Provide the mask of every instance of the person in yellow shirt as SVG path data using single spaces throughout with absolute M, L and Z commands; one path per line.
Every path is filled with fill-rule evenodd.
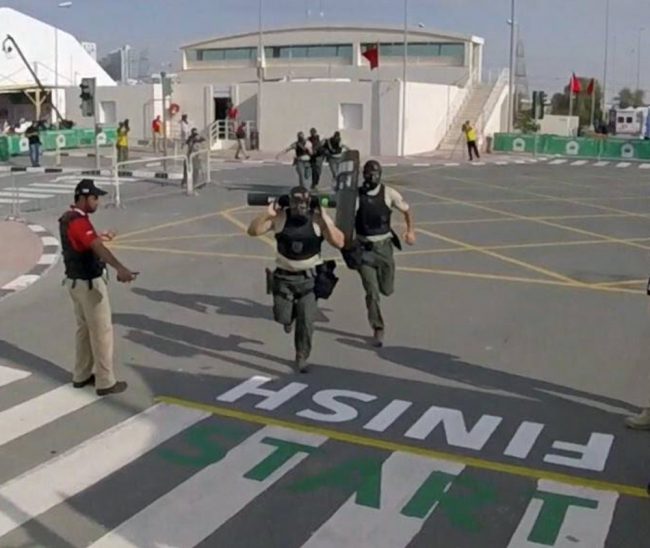
M 117 134 L 116 149 L 117 147 L 117 162 L 124 162 L 128 160 L 128 132 L 129 134 L 128 119 L 124 122 L 120 122 L 118 127 Z
M 470 121 L 466 121 L 463 125 L 462 129 L 465 134 L 467 142 L 467 146 L 469 155 L 469 160 L 472 161 L 473 159 L 473 154 L 475 154 L 477 159 L 480 159 L 480 156 L 477 145 L 477 133 L 475 129 L 471 124 Z

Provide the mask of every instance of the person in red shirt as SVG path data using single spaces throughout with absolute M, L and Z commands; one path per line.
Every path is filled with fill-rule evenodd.
M 116 269 L 118 282 L 126 283 L 135 280 L 138 273 L 129 271 L 104 245 L 104 241 L 111 241 L 116 235 L 111 231 L 98 234 L 88 217 L 98 209 L 99 197 L 108 194 L 89 179 L 82 179 L 75 189 L 75 203 L 59 220 L 59 224 L 66 279 L 64 283 L 68 286 L 74 309 L 77 324 L 76 341 L 76 356 L 73 377 L 73 386 L 80 389 L 88 385 L 95 385 L 97 394 L 101 396 L 125 391 L 128 383 L 115 380 L 113 360 L 113 330 L 111 310 L 107 286 L 106 264 Z
M 152 122 L 153 144 L 154 152 L 161 151 L 163 150 L 163 129 L 161 117 L 159 114 Z

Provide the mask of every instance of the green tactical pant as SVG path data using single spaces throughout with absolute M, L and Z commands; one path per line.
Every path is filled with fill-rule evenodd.
M 371 250 L 364 250 L 362 258 L 363 263 L 359 270 L 362 283 L 366 293 L 366 302 L 369 324 L 374 329 L 384 329 L 384 323 L 380 308 L 380 295 L 389 296 L 394 292 L 395 266 L 393 254 L 393 245 L 390 239 L 374 243 Z
M 273 298 L 274 302 L 273 311 L 275 321 L 285 326 L 290 326 L 295 320 L 295 336 L 294 340 L 296 355 L 307 359 L 311 352 L 315 318 L 317 310 L 317 304 L 314 292 L 314 276 L 310 271 L 305 272 L 291 273 L 287 271 L 275 270 L 273 277 Z

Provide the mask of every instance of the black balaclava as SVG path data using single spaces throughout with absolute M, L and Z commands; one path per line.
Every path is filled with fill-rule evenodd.
M 300 219 L 306 220 L 309 214 L 311 197 L 309 192 L 306 188 L 298 186 L 290 190 L 289 197 L 289 207 L 291 216 Z
M 380 183 L 382 174 L 382 169 L 380 164 L 375 160 L 370 160 L 365 163 L 363 170 L 363 185 L 364 189 L 368 190 L 372 190 L 376 188 Z

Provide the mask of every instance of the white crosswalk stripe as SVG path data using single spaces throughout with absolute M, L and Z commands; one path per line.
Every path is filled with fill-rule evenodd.
M 17 189 L 17 191 L 5 192 L 0 192 L 0 196 L 5 197 L 14 197 L 32 199 L 39 199 L 50 198 L 54 196 L 52 194 L 48 194 L 29 192 L 22 191 L 22 189 Z
M 316 448 L 326 441 L 326 437 L 300 433 L 281 428 L 265 427 L 229 452 L 223 460 L 207 467 L 92 545 L 91 548 L 139 548 L 159 546 L 173 546 L 177 548 L 191 548 L 200 542 L 307 457 L 307 453 L 299 453 L 262 481 L 247 479 L 244 475 L 273 453 L 276 447 L 263 443 L 264 438 L 279 438 L 283 440 Z M 191 512 L 184 511 L 192 500 L 200 500 L 201 504 L 195 504 Z
M 573 162 L 569 165 L 576 166 L 582 166 L 588 163 L 588 161 L 586 160 L 578 160 Z
M 610 164 L 610 162 L 606 161 L 599 161 L 594 164 L 595 167 L 602 167 L 606 166 Z
M 551 165 L 558 165 L 566 163 L 568 161 L 565 159 L 557 159 L 550 162 L 548 163 Z
M 235 442 L 229 450 L 224 447 L 222 455 L 205 463 L 154 495 L 149 480 L 137 484 L 141 500 L 131 513 L 126 512 L 106 530 L 91 532 L 82 545 L 94 548 L 194 548 L 234 520 L 251 529 L 251 538 L 255 538 L 255 522 L 248 522 L 247 514 L 263 497 L 287 492 L 280 482 L 295 472 L 300 481 L 324 477 L 321 469 L 308 464 L 318 454 L 320 459 L 335 447 L 325 435 L 275 426 L 263 426 Z M 343 547 L 404 548 L 420 541 L 427 519 L 447 519 L 450 504 L 455 508 L 476 479 L 463 483 L 466 466 L 460 463 L 396 451 L 379 459 L 367 477 L 373 488 L 351 487 L 339 481 L 339 487 L 352 494 L 345 501 L 330 503 L 330 509 L 304 530 L 303 548 L 338 548 Z M 74 507 L 69 499 L 98 487 L 99 482 L 117 480 L 127 486 L 132 464 L 161 456 L 150 452 L 208 418 L 212 414 L 161 402 L 124 420 L 30 469 L 0 485 L 0 546 L 14 545 L 13 536 L 33 519 L 49 523 L 62 505 Z M 605 546 L 619 497 L 618 493 L 574 486 L 546 480 L 530 481 L 523 497 L 511 511 L 522 516 L 516 527 L 510 526 L 508 548 L 534 546 Z M 75 390 L 68 384 L 41 394 L 0 412 L 0 447 L 31 433 L 41 441 L 43 432 L 57 420 L 83 414 L 93 405 L 103 405 L 93 390 Z M 0 365 L 0 386 L 5 390 L 18 381 L 29 383 L 36 377 L 31 372 Z M 257 546 L 284 546 L 281 538 L 257 539 Z M 187 447 L 180 449 L 181 454 L 194 455 L 200 444 L 186 438 Z M 99 513 L 110 504 L 93 509 L 93 519 L 103 524 Z M 60 522 L 55 532 L 74 527 L 74 523 Z M 268 497 L 262 507 L 272 525 Z M 292 510 L 283 504 L 277 506 L 278 516 Z M 496 504 L 492 515 L 497 518 L 505 509 Z M 12 541 L 5 541 L 4 535 L 11 535 Z
M 627 162 L 621 162 L 616 165 L 617 168 L 625 168 L 630 167 L 631 163 Z

